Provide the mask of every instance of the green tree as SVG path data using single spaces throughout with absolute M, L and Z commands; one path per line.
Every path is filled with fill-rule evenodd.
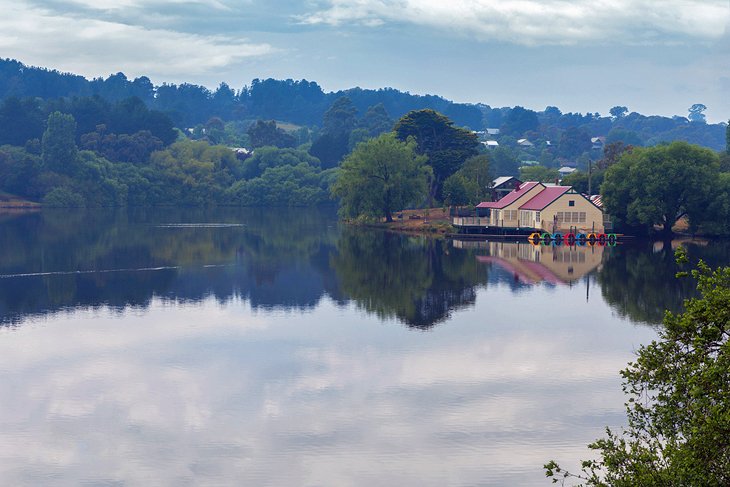
M 476 134 L 466 129 L 453 126 L 453 122 L 447 117 L 433 110 L 427 109 L 408 112 L 396 124 L 394 130 L 398 139 L 405 142 L 409 137 L 413 137 L 416 143 L 417 152 L 426 156 L 433 171 L 433 175 L 429 195 L 431 199 L 440 198 L 444 181 L 458 170 L 467 158 L 477 154 L 478 140 Z
M 414 141 L 404 142 L 397 140 L 393 134 L 384 134 L 379 137 L 359 144 L 343 163 L 338 177 L 332 188 L 332 195 L 341 199 L 341 214 L 346 217 L 385 217 L 386 221 L 391 222 L 393 212 L 418 203 L 426 196 L 427 184 L 431 171 L 425 164 L 427 158 L 416 153 L 416 145 Z
M 287 133 L 283 130 L 279 128 L 274 120 L 266 121 L 258 120 L 249 127 L 247 131 L 252 147 L 257 148 L 267 146 L 274 146 L 282 148 L 294 147 L 297 141 L 295 137 Z
M 539 121 L 537 115 L 537 113 L 532 110 L 526 109 L 520 106 L 516 106 L 510 111 L 501 127 L 502 134 L 507 135 L 511 135 L 517 137 L 521 137 L 525 132 L 532 131 L 536 131 L 539 127 Z
M 519 176 L 519 162 L 510 148 L 500 146 L 490 152 L 493 170 L 493 174 L 498 177 L 501 176 Z
M 730 486 L 730 266 L 713 271 L 701 260 L 693 274 L 701 297 L 685 301 L 685 311 L 681 314 L 667 313 L 658 340 L 640 347 L 636 360 L 621 372 L 624 382 L 624 390 L 629 396 L 626 406 L 628 426 L 620 434 L 607 429 L 607 435 L 588 446 L 600 454 L 599 460 L 584 461 L 582 474 L 565 473 L 554 460 L 545 465 L 546 475 L 556 482 L 573 478 L 589 486 Z M 687 261 L 681 251 L 678 260 Z
M 598 170 L 594 168 L 590 175 L 590 185 L 589 184 L 589 173 L 582 171 L 575 171 L 572 173 L 567 175 L 562 179 L 561 184 L 565 186 L 571 186 L 580 193 L 589 194 L 589 185 L 590 187 L 590 193 L 597 191 L 603 181 L 604 171 Z
M 602 158 L 598 160 L 596 164 L 597 168 L 604 170 L 617 163 L 624 152 L 632 150 L 633 146 L 629 145 L 625 145 L 621 142 L 611 142 L 613 143 L 608 143 L 604 146 Z
M 569 127 L 561 136 L 558 145 L 558 155 L 568 159 L 573 159 L 590 150 L 592 146 L 590 135 L 585 129 L 574 127 Z
M 41 137 L 43 129 L 44 116 L 37 101 L 32 99 L 28 99 L 20 100 L 14 97 L 8 97 L 0 105 L 0 145 L 7 144 L 18 146 L 23 146 L 28 140 Z
M 711 197 L 713 185 L 718 174 L 719 166 L 717 154 L 710 150 L 683 142 L 675 142 L 671 144 L 647 148 L 637 148 L 622 155 L 620 162 L 607 169 L 601 189 L 604 206 L 608 213 L 629 225 L 646 226 L 661 225 L 665 235 L 671 235 L 672 227 L 678 219 L 687 216 L 692 224 L 697 224 L 705 219 L 704 213 Z
M 610 130 L 606 138 L 606 145 L 614 143 L 621 143 L 628 146 L 640 146 L 644 145 L 642 139 L 636 132 L 618 127 Z
M 703 104 L 694 104 L 688 109 L 689 113 L 687 118 L 692 122 L 701 123 L 706 123 L 706 117 L 703 112 L 708 108 Z
M 713 196 L 707 210 L 707 219 L 701 224 L 702 232 L 711 235 L 730 235 L 730 172 L 721 172 L 718 177 L 714 187 Z
M 545 166 L 524 166 L 519 169 L 520 174 L 520 178 L 522 181 L 555 182 L 555 180 L 560 178 L 559 170 L 543 167 Z
M 611 108 L 609 112 L 611 116 L 615 119 L 619 119 L 625 116 L 628 112 L 628 108 L 624 106 L 615 106 Z
M 485 154 L 474 156 L 466 160 L 461 168 L 444 182 L 443 194 L 445 203 L 449 205 L 454 205 L 477 204 L 482 201 L 486 200 L 489 194 L 488 189 L 490 183 L 492 179 L 490 174 L 489 157 Z
M 465 177 L 457 173 L 455 173 L 444 181 L 443 191 L 444 203 L 450 206 L 462 206 L 470 203 L 469 192 L 468 186 L 469 182 Z
M 375 137 L 381 134 L 392 130 L 394 121 L 389 116 L 383 104 L 379 103 L 368 108 L 365 114 L 359 123 L 360 127 L 366 129 L 370 137 Z
M 57 112 L 53 112 L 48 116 L 47 126 L 42 139 L 42 160 L 45 167 L 49 170 L 63 174 L 71 175 L 75 173 L 78 167 L 77 160 L 78 151 L 75 140 L 76 123 L 73 116 Z
M 302 163 L 306 163 L 319 171 L 320 167 L 320 161 L 305 151 L 301 150 L 288 148 L 282 149 L 274 147 L 263 147 L 255 151 L 254 155 L 244 161 L 242 171 L 242 176 L 247 179 L 259 177 L 263 174 L 266 169 L 283 166 L 296 166 Z
M 324 114 L 323 121 L 323 132 L 333 134 L 344 133 L 348 133 L 354 129 L 356 125 L 357 110 L 348 97 L 344 96 L 337 99 Z
M 336 166 L 350 150 L 350 135 L 356 125 L 357 110 L 348 97 L 339 97 L 325 113 L 323 119 L 323 127 L 319 137 L 313 142 L 309 151 L 311 155 L 318 158 L 321 162 L 324 168 L 331 168 Z

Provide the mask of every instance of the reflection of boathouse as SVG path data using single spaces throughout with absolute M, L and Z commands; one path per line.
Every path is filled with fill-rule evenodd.
M 530 233 L 534 231 L 545 232 L 579 233 L 583 232 L 603 233 L 605 229 L 603 210 L 587 197 L 577 192 L 571 186 L 547 186 L 538 182 L 527 182 L 521 184 L 497 201 L 483 202 L 476 206 L 476 215 L 466 217 L 458 216 L 453 218 L 452 224 L 463 232 L 500 233 Z
M 543 281 L 553 284 L 567 284 L 578 280 L 601 265 L 604 250 L 603 246 L 534 245 L 529 243 L 498 241 L 484 241 L 454 240 L 452 245 L 456 248 L 480 250 L 476 258 L 479 262 L 491 264 L 499 267 L 513 275 L 516 279 L 525 284 L 535 284 Z

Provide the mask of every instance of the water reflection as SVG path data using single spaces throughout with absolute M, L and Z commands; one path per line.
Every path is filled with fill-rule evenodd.
M 382 318 L 396 317 L 411 327 L 428 328 L 448 317 L 451 311 L 474 304 L 477 286 L 486 282 L 488 275 L 486 268 L 475 265 L 472 254 L 464 252 L 452 252 L 447 242 L 433 239 L 354 229 L 347 229 L 338 241 L 337 252 L 332 258 L 332 266 L 340 281 L 343 294 L 356 302 L 358 306 Z
M 528 242 L 490 241 L 473 241 L 455 240 L 453 244 L 455 248 L 478 250 L 477 261 L 493 265 L 512 275 L 517 282 L 528 285 L 532 285 L 544 282 L 553 285 L 563 285 L 572 283 L 598 268 L 602 261 L 605 246 L 599 245 L 590 245 L 576 246 L 548 244 L 539 244 L 535 245 Z
M 0 484 L 5 485 L 516 485 L 544 485 L 541 464 L 553 457 L 565 464 L 587 455 L 584 445 L 601 435 L 604 425 L 621 426 L 623 418 L 619 371 L 632 357 L 632 349 L 656 336 L 652 327 L 630 325 L 655 320 L 655 310 L 691 293 L 691 284 L 673 281 L 672 244 L 637 243 L 602 249 L 536 248 L 521 242 L 456 243 L 337 226 L 334 214 L 308 211 L 190 210 L 173 209 L 135 212 L 51 212 L 0 218 L 0 322 L 18 327 L 0 327 Z M 730 262 L 727 244 L 687 244 L 691 258 L 705 258 L 713 265 Z M 420 334 L 392 321 L 430 331 Z M 583 289 L 593 289 L 588 302 Z
M 695 284 L 691 279 L 676 279 L 676 273 L 681 270 L 675 261 L 674 250 L 681 244 L 686 250 L 691 263 L 695 263 L 701 259 L 713 267 L 730 264 L 730 241 L 711 241 L 686 239 L 663 242 L 653 242 L 638 240 L 618 246 L 606 255 L 601 272 L 596 275 L 604 299 L 620 316 L 629 318 L 634 321 L 655 324 L 661 323 L 666 309 L 676 312 L 680 312 L 683 300 L 696 295 Z
M 442 241 L 338 226 L 332 211 L 288 210 L 271 211 L 231 209 L 203 210 L 163 210 L 70 212 L 58 211 L 0 216 L 0 324 L 18 323 L 30 316 L 38 316 L 74 308 L 147 308 L 155 297 L 182 302 L 196 302 L 212 296 L 222 304 L 232 299 L 245 299 L 253 309 L 311 310 L 327 297 L 342 306 L 350 302 L 382 319 L 394 319 L 413 327 L 427 329 L 447 319 L 455 310 L 473 307 L 478 288 L 506 284 L 515 292 L 537 284 L 559 286 L 594 276 L 603 297 L 621 315 L 640 322 L 659 323 L 665 309 L 677 310 L 694 289 L 691 281 L 676 281 L 672 243 L 633 242 L 611 248 L 599 246 L 534 246 L 525 242 Z M 714 266 L 730 261 L 730 246 L 725 242 L 686 243 L 691 260 L 704 259 Z

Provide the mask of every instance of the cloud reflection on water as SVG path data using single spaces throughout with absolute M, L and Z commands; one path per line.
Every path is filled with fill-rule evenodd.
M 600 434 L 602 425 L 619 421 L 622 400 L 617 373 L 630 357 L 631 345 L 652 335 L 651 330 L 612 320 L 605 304 L 595 322 L 551 321 L 556 310 L 535 324 L 529 309 L 557 301 L 581 311 L 584 301 L 581 291 L 538 288 L 518 296 L 503 288 L 479 291 L 475 308 L 459 312 L 447 325 L 423 335 L 372 317 L 352 306 L 340 307 L 327 300 L 308 313 L 255 312 L 240 299 L 221 305 L 211 297 L 193 305 L 154 301 L 145 312 L 76 311 L 0 333 L 0 372 L 11 380 L 0 383 L 0 479 L 7 484 L 27 484 L 50 478 L 61 485 L 108 481 L 129 484 L 380 485 L 541 484 L 540 464 L 556 455 L 571 460 L 585 455 L 585 443 Z

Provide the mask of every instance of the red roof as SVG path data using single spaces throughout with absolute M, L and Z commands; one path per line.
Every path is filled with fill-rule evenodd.
M 506 195 L 498 201 L 494 202 L 482 202 L 477 205 L 477 208 L 490 208 L 501 209 L 511 204 L 523 196 L 534 187 L 541 183 L 537 182 L 525 182 L 516 189 Z
M 531 210 L 538 211 L 542 210 L 549 205 L 559 197 L 572 188 L 569 186 L 548 186 L 520 207 L 521 210 Z

